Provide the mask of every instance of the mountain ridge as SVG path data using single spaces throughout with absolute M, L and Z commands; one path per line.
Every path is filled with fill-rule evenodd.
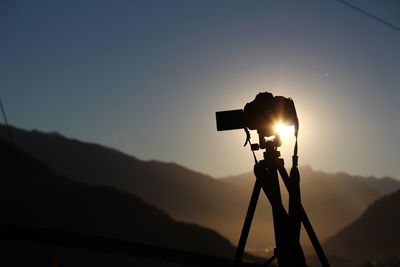
M 231 176 L 231 180 L 223 179 L 216 179 L 208 175 L 192 171 L 175 163 L 165 163 L 157 160 L 143 161 L 112 149 L 96 144 L 91 144 L 84 142 L 46 134 L 38 132 L 33 133 L 17 128 L 12 128 L 18 146 L 23 150 L 42 161 L 60 173 L 74 180 L 94 185 L 105 185 L 112 186 L 137 195 L 146 202 L 155 205 L 168 213 L 175 219 L 189 223 L 196 223 L 216 230 L 236 244 L 239 237 L 251 192 L 255 180 L 254 175 L 250 173 L 240 176 Z M 306 167 L 301 167 L 302 187 L 302 194 L 303 204 L 319 237 L 322 240 L 331 236 L 358 217 L 370 203 L 388 193 L 400 188 L 400 183 L 390 178 L 385 180 L 359 178 L 347 175 L 318 172 Z M 274 242 L 270 205 L 266 199 L 261 196 L 249 238 L 248 248 L 262 252 L 267 249 L 271 252 Z M 4 126 L 0 126 L 0 137 L 6 138 Z
M 89 185 L 71 180 L 59 174 L 41 162 L 13 148 L 0 139 L 1 152 L 0 157 L 1 165 L 5 175 L 1 181 L 0 194 L 0 209 L 2 216 L 1 224 L 6 225 L 37 226 L 47 229 L 56 229 L 121 239 L 200 253 L 232 258 L 235 248 L 230 242 L 214 230 L 202 227 L 198 225 L 185 223 L 177 221 L 156 206 L 144 202 L 133 194 L 112 187 L 101 185 Z
M 348 258 L 366 260 L 383 260 L 393 258 L 400 260 L 400 247 L 399 243 L 400 237 L 400 216 L 397 211 L 400 204 L 400 190 L 390 194 L 386 195 L 370 205 L 361 216 L 335 234 L 326 241 L 324 245 L 330 254 Z

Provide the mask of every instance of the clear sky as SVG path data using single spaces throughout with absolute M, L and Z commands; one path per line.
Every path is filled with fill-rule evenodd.
M 250 171 L 252 167 L 252 158 L 248 149 L 243 148 L 244 136 L 243 131 L 216 132 L 214 111 L 241 108 L 261 90 L 292 97 L 295 101 L 300 119 L 300 164 L 308 164 L 316 169 L 328 171 L 344 171 L 352 174 L 400 177 L 400 124 L 400 33 L 332 0 L 282 1 L 115 1 L 71 1 L 31 1 L 3 0 L 0 4 L 0 95 L 7 110 L 10 123 L 19 127 L 47 131 L 57 131 L 69 137 L 105 144 L 140 158 L 176 162 L 192 169 L 218 177 Z M 359 0 L 350 2 L 396 25 L 400 25 L 400 1 L 379 1 Z M 290 163 L 289 146 L 294 142 L 290 138 L 282 148 L 288 167 Z

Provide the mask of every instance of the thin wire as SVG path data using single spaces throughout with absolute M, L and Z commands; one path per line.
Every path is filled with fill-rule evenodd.
M 377 21 L 395 30 L 400 32 L 400 27 L 397 26 L 389 22 L 374 15 L 353 5 L 343 0 L 335 0 L 338 2 L 361 13 L 376 21 Z
M 8 123 L 8 121 L 4 107 L 2 103 L 1 98 L 0 99 L 0 106 L 3 118 L 4 118 L 5 126 L 6 124 L 7 133 L 9 137 L 11 143 L 13 147 L 15 147 L 15 143 L 11 132 L 10 127 Z
M 0 107 L 2 115 L 3 116 L 6 127 L 10 141 L 12 147 L 13 147 L 14 151 L 13 151 L 16 164 L 16 169 L 17 177 L 20 173 L 19 172 L 20 163 L 19 156 L 17 152 L 17 148 L 10 128 L 6 114 L 5 110 L 0 97 Z M 24 182 L 27 197 L 28 204 L 32 210 L 34 223 L 37 227 L 39 224 L 39 219 L 36 210 L 35 204 L 31 197 L 31 193 L 30 189 L 28 185 L 27 177 L 25 177 Z

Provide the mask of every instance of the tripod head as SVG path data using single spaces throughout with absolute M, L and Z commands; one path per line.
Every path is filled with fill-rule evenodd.
M 249 129 L 245 129 L 246 135 L 246 139 L 245 146 L 246 146 L 248 142 L 252 151 L 255 157 L 254 151 L 257 151 L 261 149 L 266 149 L 263 153 L 264 160 L 265 159 L 277 158 L 280 157 L 280 151 L 276 150 L 282 145 L 282 142 L 279 133 L 276 133 L 276 135 L 267 139 L 259 135 L 259 143 L 251 143 L 250 140 L 250 134 L 248 130 Z
M 259 143 L 250 143 L 250 134 L 247 128 L 245 128 L 246 136 L 246 141 L 245 146 L 249 143 L 252 151 L 257 151 L 261 149 L 266 149 L 270 147 L 271 145 L 277 148 L 281 146 L 282 145 L 282 141 L 280 136 L 279 133 L 277 133 L 273 136 L 267 138 L 263 137 L 263 135 L 258 134 Z

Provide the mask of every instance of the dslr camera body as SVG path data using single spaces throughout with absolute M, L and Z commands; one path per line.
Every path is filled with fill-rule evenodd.
M 276 125 L 279 123 L 285 125 L 294 125 L 295 131 L 295 135 L 297 136 L 299 124 L 297 115 L 294 103 L 292 99 L 281 96 L 275 96 L 268 92 L 258 93 L 254 100 L 245 105 L 244 109 L 240 109 L 216 112 L 217 131 L 221 131 L 247 128 L 251 130 L 257 130 L 260 138 L 275 136 L 277 135 L 276 130 Z

